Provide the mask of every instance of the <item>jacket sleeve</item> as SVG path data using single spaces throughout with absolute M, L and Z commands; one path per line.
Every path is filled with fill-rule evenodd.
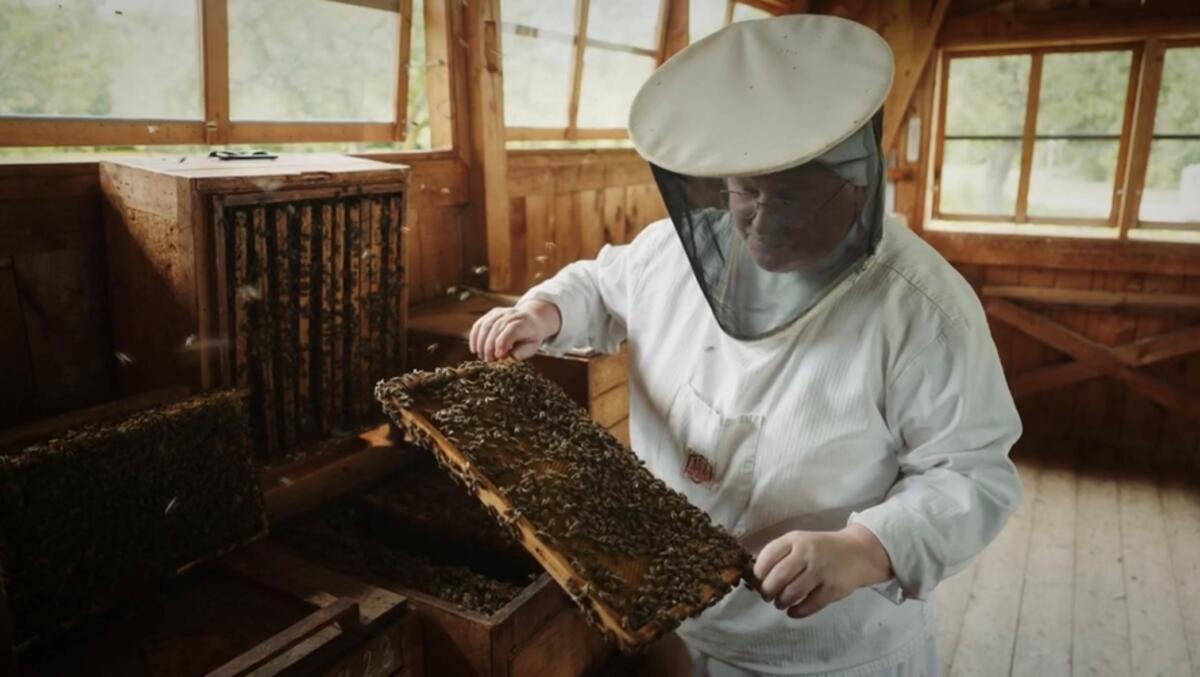
M 558 334 L 543 346 L 543 350 L 552 355 L 560 355 L 566 351 L 593 349 L 607 353 L 616 353 L 626 337 L 631 300 L 647 259 L 665 235 L 674 236 L 668 222 L 659 222 L 647 227 L 629 245 L 605 245 L 595 260 L 583 260 L 569 264 L 549 280 L 532 288 L 520 300 L 544 300 L 556 305 L 561 315 L 562 325 Z
M 885 395 L 886 419 L 901 443 L 899 477 L 882 503 L 852 515 L 850 521 L 867 527 L 880 539 L 891 561 L 896 580 L 878 591 L 898 602 L 904 597 L 926 599 L 940 581 L 965 567 L 998 533 L 1020 501 L 1021 482 L 1007 454 L 1020 435 L 1022 427 L 981 309 L 969 321 L 949 324 L 892 378 Z

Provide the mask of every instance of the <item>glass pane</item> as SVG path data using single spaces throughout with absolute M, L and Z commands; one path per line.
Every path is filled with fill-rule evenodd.
M 1031 216 L 1053 216 L 1108 219 L 1111 210 L 1118 148 L 1118 140 L 1040 140 L 1035 142 L 1027 209 Z
M 537 127 L 566 128 L 567 124 L 573 46 L 564 42 L 505 33 L 503 37 L 503 74 L 505 119 L 509 127 Z
M 141 119 L 201 119 L 203 114 L 200 79 L 197 0 L 0 0 L 0 114 L 27 116 L 90 116 Z
M 1123 119 L 1132 54 L 1127 51 L 1108 51 L 1049 54 L 1044 56 L 1037 122 L 1037 134 L 1120 134 Z
M 395 76 L 398 13 L 323 0 L 228 0 L 231 119 L 281 121 L 369 121 L 386 122 L 394 120 Z
M 945 140 L 940 191 L 940 212 L 945 213 L 1014 216 L 1020 157 L 1020 141 Z
M 1021 135 L 1024 122 L 1031 57 L 1027 55 L 1010 55 L 1012 56 L 956 58 L 950 62 L 947 107 L 946 135 Z
M 1200 87 L 1200 47 L 1168 49 L 1165 54 L 1161 87 L 1159 96 L 1154 129 L 1154 134 L 1200 134 L 1200 98 L 1196 94 Z
M 501 13 L 502 21 L 507 24 L 515 24 L 558 32 L 574 36 L 576 32 L 576 0 L 501 0 Z
M 655 69 L 655 59 L 651 57 L 596 48 L 585 49 L 577 124 L 578 128 L 626 128 L 628 121 L 628 115 L 632 100 L 637 91 Z
M 1145 185 L 1142 196 L 1139 216 L 1142 221 L 1173 222 L 1200 222 L 1200 140 L 1168 140 L 1153 140 L 1151 147 Z
M 689 0 L 689 40 L 693 43 L 719 30 L 724 24 L 727 4 L 726 0 Z
M 732 22 L 736 23 L 742 21 L 757 19 L 767 18 L 773 15 L 761 9 L 740 3 L 736 3 L 732 15 Z
M 588 14 L 587 38 L 656 50 L 658 44 L 657 29 L 662 2 L 648 2 L 644 0 L 590 0 Z

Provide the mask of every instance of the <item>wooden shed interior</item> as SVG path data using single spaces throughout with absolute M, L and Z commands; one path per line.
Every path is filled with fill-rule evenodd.
M 448 500 L 418 452 L 391 436 L 370 390 L 378 379 L 468 359 L 463 335 L 475 318 L 608 244 L 626 243 L 667 214 L 649 169 L 628 141 L 624 120 L 636 87 L 673 54 L 729 23 L 788 13 L 836 14 L 871 26 L 892 46 L 897 70 L 883 111 L 888 210 L 940 252 L 977 290 L 1025 428 L 1015 452 L 1025 499 L 996 542 L 934 593 L 943 673 L 955 675 L 1200 675 L 1200 2 L 1174 0 L 0 0 L 0 447 L 29 445 L 82 425 L 156 410 L 154 417 L 192 416 L 179 397 L 251 387 L 246 435 L 267 519 L 163 556 L 187 578 L 161 583 L 156 600 L 120 587 L 102 625 L 39 636 L 6 619 L 0 584 L 0 674 L 65 674 L 66 666 L 110 661 L 115 674 L 619 674 L 626 669 L 548 577 L 516 552 L 484 572 L 460 559 L 495 535 L 438 516 Z M 411 578 L 357 572 L 322 540 L 330 527 L 297 521 L 347 497 L 369 518 L 359 549 L 384 525 L 401 524 L 413 544 L 436 532 L 445 546 L 407 562 Z M 534 361 L 619 440 L 630 441 L 625 355 L 582 354 Z M 251 149 L 279 154 L 276 160 L 217 158 Z M 9 607 L 55 601 L 23 599 L 8 580 Z M 439 561 L 472 581 L 455 590 Z M 193 463 L 183 440 L 167 463 Z M 0 532 L 0 573 L 14 547 Z M 197 470 L 195 483 L 236 482 Z M 17 504 L 0 490 L 0 511 Z M 270 261 L 270 282 L 254 282 Z

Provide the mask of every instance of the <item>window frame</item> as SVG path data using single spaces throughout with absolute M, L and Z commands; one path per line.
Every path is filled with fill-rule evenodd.
M 49 117 L 0 115 L 0 147 L 39 147 L 143 145 L 204 145 L 343 142 L 383 142 L 400 143 L 406 140 L 408 123 L 408 75 L 413 21 L 411 0 L 325 0 L 399 13 L 397 48 L 395 56 L 396 85 L 393 105 L 396 118 L 390 122 L 329 121 L 230 121 L 228 0 L 195 0 L 200 54 L 200 90 L 203 118 L 196 120 L 164 120 L 149 118 Z
M 1200 47 L 1200 38 L 1172 39 L 1145 38 L 1105 41 L 1077 45 L 1049 44 L 994 48 L 945 48 L 940 51 L 937 75 L 936 132 L 933 138 L 933 164 L 930 176 L 930 218 L 935 221 L 963 224 L 1003 224 L 1017 227 L 1038 226 L 1076 227 L 1081 233 L 1098 227 L 1106 232 L 1103 236 L 1128 241 L 1131 230 L 1166 230 L 1200 232 L 1200 222 L 1150 222 L 1139 219 L 1140 208 L 1151 144 L 1155 137 L 1153 128 L 1166 50 L 1181 47 Z M 1116 139 L 1118 143 L 1110 210 L 1107 218 L 1032 216 L 1028 215 L 1028 195 L 1035 140 L 1069 135 L 1037 135 L 1036 128 L 1043 61 L 1046 54 L 1129 50 L 1131 59 L 1120 135 L 1084 135 L 1090 138 Z M 950 64 L 954 59 L 1029 54 L 1031 61 L 1024 122 L 1020 136 L 994 135 L 1022 142 L 1016 201 L 1012 215 L 961 214 L 941 211 L 941 200 Z M 1184 136 L 1200 141 L 1199 134 Z
M 504 21 L 502 29 L 505 34 L 517 33 L 535 38 L 544 34 L 550 39 L 569 41 L 573 49 L 568 96 L 568 122 L 565 128 L 506 126 L 506 140 L 522 142 L 535 141 L 575 141 L 624 140 L 628 138 L 628 130 L 624 128 L 582 128 L 577 125 L 585 49 L 589 46 L 627 52 L 655 58 L 656 69 L 666 60 L 665 47 L 667 42 L 668 18 L 673 0 L 660 0 L 656 29 L 657 45 L 650 49 L 590 39 L 587 35 L 588 10 L 591 0 L 575 0 L 575 36 L 569 36 L 558 32 L 542 30 Z M 736 4 L 742 4 L 769 12 L 769 8 L 752 0 L 726 0 L 723 27 L 730 25 Z M 501 12 L 503 15 L 503 0 L 501 0 Z

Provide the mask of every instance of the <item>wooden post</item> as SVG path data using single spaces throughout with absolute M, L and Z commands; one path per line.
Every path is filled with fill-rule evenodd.
M 398 47 L 396 63 L 396 69 L 397 85 L 395 95 L 395 140 L 402 141 L 407 137 L 409 77 L 411 50 L 412 16 L 412 0 L 399 0 L 398 11 Z
M 1122 180 L 1118 224 L 1121 239 L 1126 239 L 1129 230 L 1137 221 L 1148 162 L 1165 54 L 1165 47 L 1162 40 L 1152 39 L 1147 44 L 1141 60 L 1141 68 L 1138 77 L 1139 87 L 1133 117 L 1131 140 L 1130 160 L 1124 177 L 1117 177 Z
M 230 112 L 228 34 L 228 15 L 227 0 L 202 0 L 199 6 L 200 16 L 202 56 L 202 70 L 205 118 L 204 142 L 208 144 L 222 144 L 228 141 Z
M 589 0 L 576 0 L 576 33 L 572 61 L 571 78 L 568 114 L 568 124 L 565 137 L 570 140 L 576 139 L 578 126 L 577 120 L 581 89 L 581 84 L 587 39 L 587 26 L 589 7 Z
M 688 18 L 689 14 L 689 0 L 663 0 L 662 8 L 659 21 L 659 56 L 658 60 L 659 66 L 690 43 Z
M 428 0 L 424 3 L 426 92 L 431 138 L 431 147 L 436 148 L 449 148 L 455 144 L 452 86 L 450 74 L 450 44 L 455 38 L 451 26 L 451 16 L 448 5 L 452 0 Z
M 1015 218 L 1017 223 L 1028 221 L 1028 195 L 1036 135 L 1036 129 L 1043 59 L 1043 53 L 1039 51 L 1032 55 L 1028 80 L 1025 117 L 1024 121 Z
M 462 7 L 463 25 L 466 42 L 466 69 L 451 68 L 451 76 L 466 83 L 465 111 L 459 105 L 456 117 L 467 122 L 469 139 L 467 150 L 468 172 L 472 208 L 464 235 L 464 262 L 466 270 L 487 263 L 491 290 L 513 289 L 514 281 L 512 277 L 513 241 L 509 220 L 506 139 L 504 117 L 499 0 L 476 0 Z M 486 242 L 486 251 L 480 251 L 475 243 Z
M 894 148 L 901 126 L 926 66 L 934 53 L 935 42 L 946 16 L 951 0 L 937 0 L 928 16 L 912 16 L 917 13 L 910 2 L 908 16 L 900 13 L 891 21 L 882 26 L 880 32 L 892 47 L 897 57 L 894 83 L 884 107 L 884 123 L 883 148 L 885 152 Z

